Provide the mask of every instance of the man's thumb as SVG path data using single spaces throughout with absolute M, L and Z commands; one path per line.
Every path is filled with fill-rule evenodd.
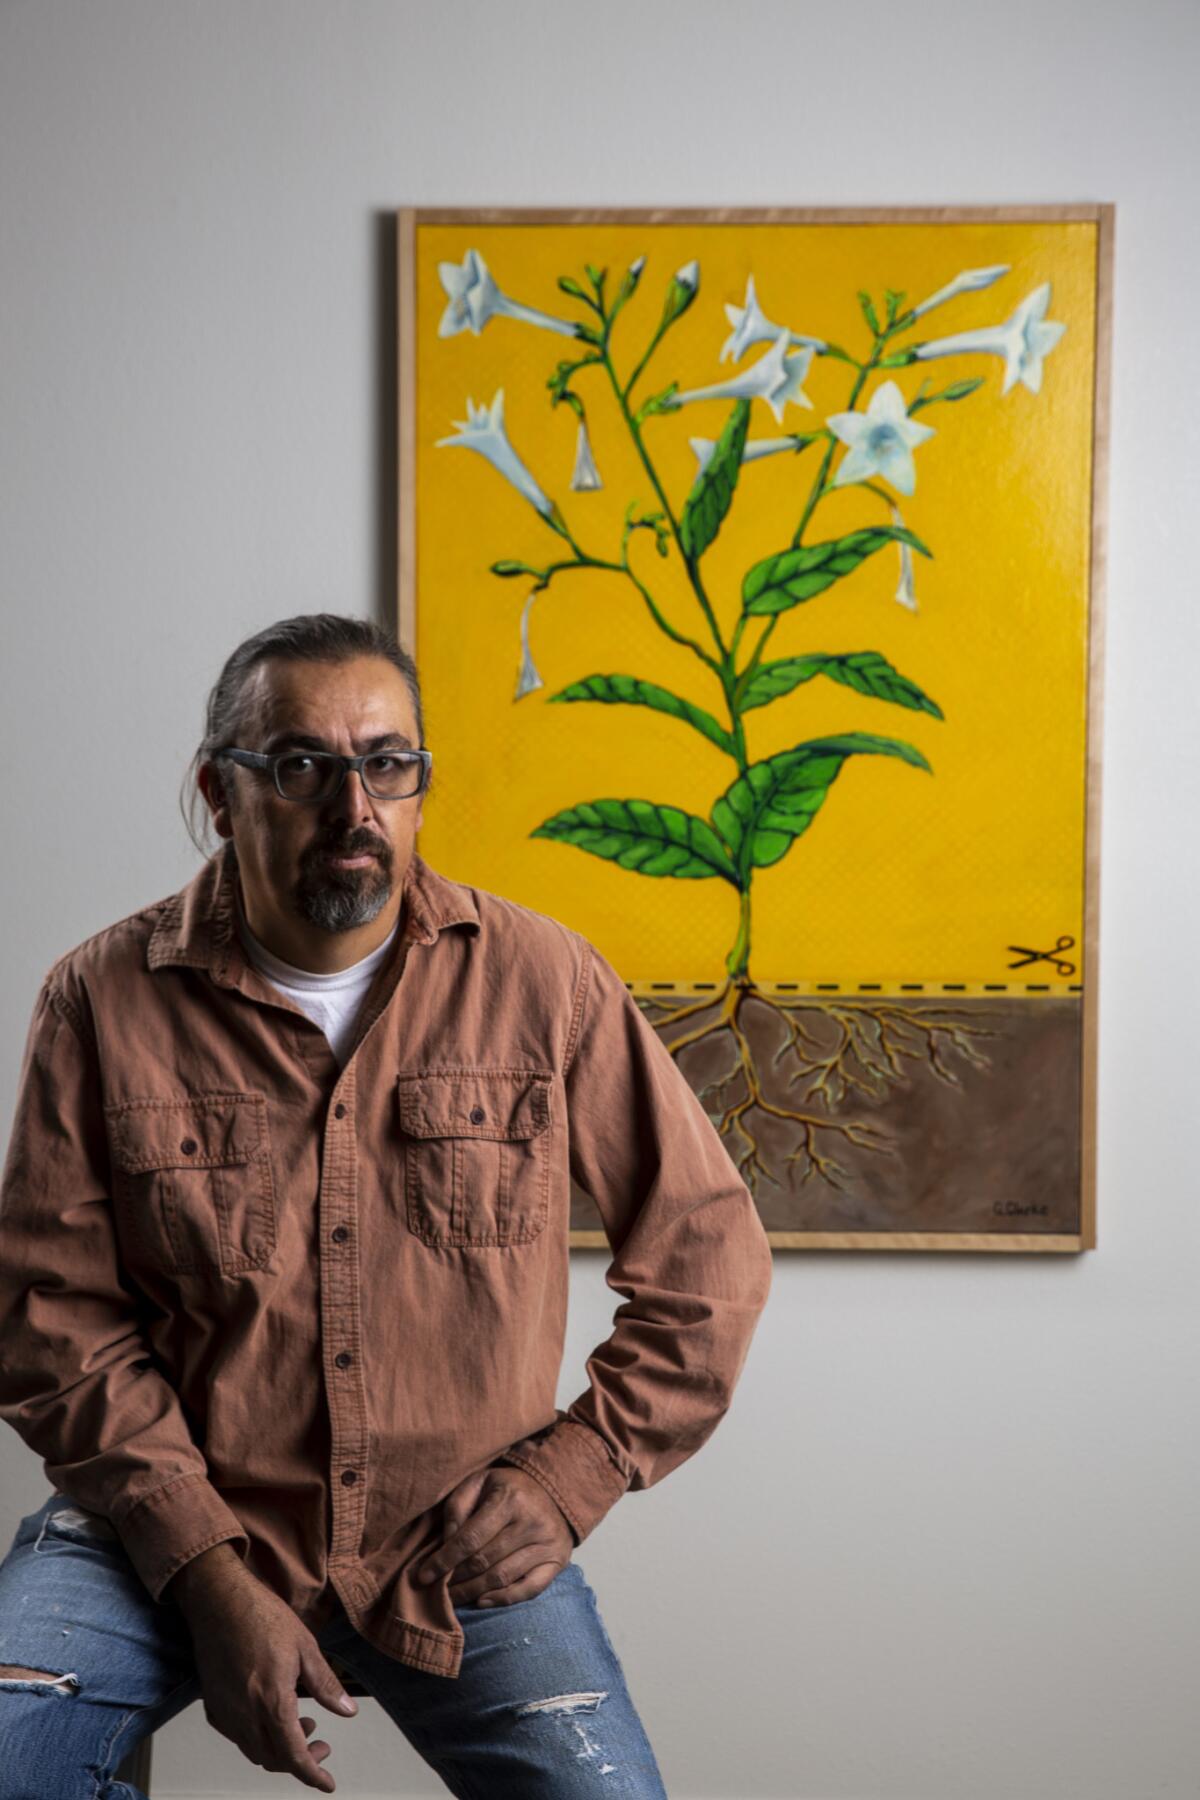
M 302 1652 L 301 1667 L 309 1696 L 331 1710 L 344 1716 L 356 1714 L 358 1710 L 357 1702 L 353 1697 L 346 1694 L 340 1681 L 318 1649 L 314 1646 Z
M 443 1525 L 457 1529 L 468 1519 L 474 1510 L 490 1470 L 485 1468 L 466 1477 L 443 1500 Z

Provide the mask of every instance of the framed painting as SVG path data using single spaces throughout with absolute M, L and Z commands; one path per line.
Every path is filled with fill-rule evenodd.
M 712 1119 L 779 1248 L 1075 1252 L 1095 1246 L 1096 976 L 1103 546 L 1113 207 L 1093 205 L 881 210 L 403 210 L 399 215 L 399 637 L 417 660 L 440 787 L 418 846 L 434 866 L 569 923 L 610 959 Z M 572 1244 L 604 1246 L 597 1213 L 582 1191 L 573 1196 Z

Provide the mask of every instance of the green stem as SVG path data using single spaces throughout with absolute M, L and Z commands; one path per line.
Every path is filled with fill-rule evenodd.
M 573 569 L 592 569 L 623 574 L 629 579 L 641 595 L 660 629 L 674 641 L 692 649 L 701 660 L 721 678 L 722 666 L 705 651 L 702 645 L 674 628 L 660 611 L 649 590 L 631 567 L 628 558 L 627 543 L 623 546 L 621 563 L 593 557 L 577 544 L 563 522 L 561 535 L 565 536 L 575 552 L 575 558 L 554 563 L 539 572 L 539 587 L 545 587 L 556 574 Z
M 740 890 L 740 904 L 738 930 L 734 942 L 726 959 L 726 970 L 732 980 L 739 980 L 748 973 L 750 941 L 751 887 L 748 881 Z
M 728 662 L 728 653 L 696 564 L 688 555 L 684 547 L 679 524 L 642 439 L 640 430 L 629 408 L 625 393 L 622 389 L 606 343 L 603 347 L 603 361 L 621 412 L 643 465 L 665 514 L 694 591 L 703 610 L 723 662 Z
M 689 648 L 723 681 L 722 665 L 704 649 L 701 644 L 673 628 L 659 610 L 649 591 L 630 565 L 627 554 L 623 566 L 624 572 L 642 595 L 655 621 L 663 632 L 674 641 Z
M 618 389 L 618 397 L 624 407 L 633 388 L 646 367 L 663 336 L 673 321 L 665 318 L 660 323 L 654 334 L 646 351 L 623 390 Z M 610 327 L 615 315 L 615 311 L 607 322 Z M 605 349 L 607 353 L 607 331 Z
M 805 531 L 818 504 L 833 489 L 827 480 L 839 442 L 832 434 L 813 484 L 792 541 L 792 548 L 800 548 Z M 876 336 L 875 344 L 867 361 L 860 365 L 849 398 L 846 410 L 853 410 L 870 375 L 876 366 L 888 340 L 897 327 L 893 326 Z M 759 667 L 768 641 L 783 614 L 774 614 L 768 622 L 756 646 L 749 662 L 738 677 L 737 692 L 740 697 Z M 735 649 L 747 616 L 743 613 L 739 619 L 733 640 Z

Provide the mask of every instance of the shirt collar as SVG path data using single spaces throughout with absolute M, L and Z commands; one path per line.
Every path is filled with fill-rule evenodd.
M 165 902 L 147 947 L 147 965 L 152 970 L 180 964 L 208 969 L 217 981 L 226 978 L 231 958 L 244 956 L 236 932 L 235 905 L 236 852 L 228 839 L 209 859 L 185 887 Z M 405 920 L 402 936 L 410 942 L 432 944 L 444 928 L 465 924 L 478 933 L 482 923 L 469 886 L 440 875 L 414 849 L 403 881 Z

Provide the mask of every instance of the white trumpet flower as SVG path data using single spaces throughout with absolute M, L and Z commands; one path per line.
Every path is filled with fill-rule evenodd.
M 528 621 L 532 605 L 539 591 L 536 587 L 527 597 L 522 611 L 520 623 L 520 639 L 522 659 L 514 696 L 514 701 L 544 686 L 544 682 L 533 661 L 529 640 Z
M 743 464 L 779 453 L 796 450 L 796 437 L 782 437 L 747 440 L 740 460 Z M 697 437 L 689 439 L 689 445 L 698 460 L 698 473 L 703 473 L 711 459 L 717 440 Z
M 438 273 L 449 300 L 438 325 L 438 336 L 446 339 L 468 329 L 477 336 L 492 317 L 506 316 L 573 337 L 577 335 L 574 323 L 557 318 L 508 298 L 497 286 L 481 255 L 475 249 L 468 249 L 461 266 L 450 262 L 439 262 Z
M 898 539 L 897 544 L 900 557 L 900 579 L 894 598 L 898 602 L 914 612 L 918 610 L 914 587 L 913 563 L 911 547 L 907 542 Z M 893 524 L 897 527 L 903 528 L 903 518 L 898 508 L 893 504 L 890 508 Z
M 1009 271 L 1011 265 L 996 265 L 978 269 L 963 271 L 950 282 L 911 310 L 913 317 L 917 317 L 965 292 L 985 290 Z
M 785 329 L 769 321 L 762 312 L 756 292 L 753 274 L 747 277 L 746 295 L 743 307 L 727 302 L 724 308 L 728 319 L 734 329 L 722 347 L 719 360 L 739 361 L 748 348 L 760 341 L 775 341 Z M 798 347 L 808 345 L 814 350 L 824 350 L 825 340 L 787 330 L 786 335 L 790 344 Z
M 725 382 L 674 395 L 671 408 L 698 400 L 724 398 L 763 398 L 769 406 L 777 423 L 782 421 L 784 407 L 789 403 L 812 407 L 812 402 L 801 388 L 814 352 L 810 344 L 789 355 L 789 333 L 781 330 L 772 348 L 741 374 Z
M 603 484 L 593 456 L 585 420 L 581 418 L 578 425 L 575 463 L 570 485 L 574 491 L 594 491 L 602 488 Z
M 910 419 L 900 388 L 889 379 L 874 394 L 865 414 L 854 411 L 831 414 L 827 420 L 828 426 L 841 441 L 849 446 L 849 453 L 842 461 L 831 485 L 836 487 L 862 481 L 877 473 L 907 496 L 914 492 L 916 476 L 912 449 L 935 434 L 934 429 Z
M 1033 290 L 1003 325 L 972 330 L 913 346 L 917 360 L 964 353 L 988 353 L 1004 357 L 1005 367 L 1001 392 L 1006 395 L 1018 381 L 1034 394 L 1040 391 L 1044 358 L 1067 330 L 1065 323 L 1045 320 L 1052 285 L 1048 281 Z
M 550 518 L 553 511 L 552 504 L 515 452 L 506 434 L 503 414 L 504 393 L 502 388 L 497 391 L 490 408 L 481 405 L 476 407 L 472 399 L 467 400 L 467 422 L 454 421 L 458 435 L 437 440 L 436 447 L 466 446 L 482 455 L 545 517 Z

